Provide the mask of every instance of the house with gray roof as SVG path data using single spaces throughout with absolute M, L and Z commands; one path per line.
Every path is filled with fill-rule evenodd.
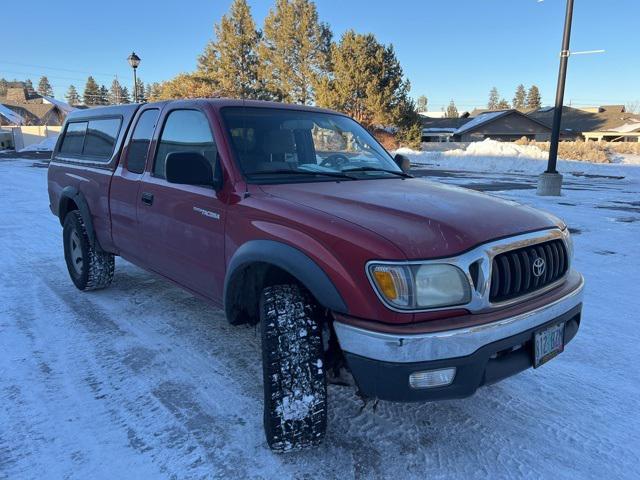
M 549 126 L 514 109 L 486 111 L 474 116 L 469 115 L 463 118 L 423 119 L 422 124 L 423 128 L 422 135 L 423 141 L 451 141 L 468 142 L 479 141 L 489 138 L 501 141 L 514 141 L 524 137 L 533 140 L 546 140 L 550 138 L 551 130 Z
M 578 139 L 605 141 L 640 141 L 640 115 L 627 112 L 623 105 L 605 105 L 597 107 L 579 108 L 564 106 L 562 111 L 561 130 L 563 136 Z M 551 128 L 555 107 L 545 107 L 528 113 L 529 117 L 548 125 Z

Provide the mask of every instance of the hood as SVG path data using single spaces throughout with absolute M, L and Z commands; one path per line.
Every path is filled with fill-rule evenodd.
M 424 259 L 450 256 L 458 254 L 480 244 L 503 237 L 559 226 L 555 217 L 532 208 L 467 189 L 415 178 L 411 179 L 390 179 L 269 185 L 260 186 L 265 193 L 333 215 L 379 234 L 396 245 L 410 259 Z

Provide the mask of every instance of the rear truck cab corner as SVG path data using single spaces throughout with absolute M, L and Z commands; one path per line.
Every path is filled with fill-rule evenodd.
M 70 113 L 53 153 L 47 177 L 51 209 L 63 225 L 63 249 L 71 280 L 82 291 L 106 288 L 113 279 L 116 255 L 181 287 L 217 307 L 223 307 L 230 323 L 260 323 L 265 396 L 263 420 L 268 445 L 280 452 L 315 445 L 322 441 L 327 423 L 327 381 L 341 371 L 349 370 L 362 396 L 394 401 L 427 401 L 470 396 L 479 388 L 532 367 L 538 367 L 562 352 L 577 333 L 580 323 L 584 280 L 572 267 L 573 246 L 566 224 L 548 214 L 483 194 L 410 176 L 403 157 L 394 158 L 361 125 L 343 114 L 307 106 L 225 99 L 199 99 L 96 108 Z

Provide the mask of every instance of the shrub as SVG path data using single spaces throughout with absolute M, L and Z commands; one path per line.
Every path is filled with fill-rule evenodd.
M 373 133 L 374 136 L 386 150 L 391 151 L 395 150 L 399 148 L 399 144 L 397 139 L 395 135 L 385 130 L 381 129 L 376 129 Z
M 608 147 L 612 143 L 598 142 L 570 141 L 562 141 L 559 143 L 558 156 L 562 159 L 576 160 L 583 161 L 588 161 L 598 163 L 610 163 L 610 152 Z M 515 142 L 520 145 L 528 145 L 535 146 L 544 151 L 549 151 L 550 146 L 550 142 L 540 142 L 523 137 Z
M 614 152 L 620 154 L 633 154 L 640 155 L 640 142 L 612 142 L 608 144 L 609 148 Z

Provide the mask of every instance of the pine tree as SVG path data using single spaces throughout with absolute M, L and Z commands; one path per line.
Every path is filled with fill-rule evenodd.
M 215 87 L 222 95 L 237 98 L 259 98 L 264 95 L 258 81 L 259 58 L 257 52 L 261 36 L 252 17 L 250 8 L 245 0 L 234 0 L 229 13 L 224 15 L 219 24 L 214 25 L 216 40 L 209 43 L 198 60 L 198 72 L 203 78 L 208 78 Z
M 100 92 L 100 88 L 93 77 L 89 76 L 86 83 L 83 95 L 84 104 L 89 106 L 96 105 L 100 105 L 100 99 L 101 101 Z
M 503 110 L 510 109 L 511 107 L 509 103 L 506 99 L 502 98 L 498 103 L 496 107 L 497 110 Z
M 46 76 L 42 76 L 39 81 L 38 85 L 37 92 L 39 95 L 44 96 L 53 97 L 54 94 L 53 89 L 50 84 L 48 79 Z
M 489 100 L 487 106 L 488 110 L 496 110 L 498 107 L 499 100 L 500 100 L 498 91 L 496 87 L 494 85 L 490 91 L 489 96 Z
M 66 100 L 69 105 L 78 105 L 82 102 L 81 101 L 80 97 L 74 85 L 70 85 L 65 96 Z
M 220 96 L 218 91 L 208 78 L 204 78 L 196 74 L 189 74 L 183 73 L 170 80 L 165 82 L 161 85 L 155 84 L 157 89 L 152 95 L 154 101 L 158 100 L 188 98 L 203 98 Z
M 539 109 L 542 105 L 542 101 L 540 93 L 538 88 L 536 85 L 532 85 L 529 89 L 527 94 L 526 103 L 526 107 L 529 109 Z
M 396 125 L 402 118 L 402 112 L 412 110 L 406 107 L 410 99 L 408 98 L 409 84 L 404 78 L 402 70 L 392 47 L 380 44 L 372 34 L 358 34 L 353 31 L 346 31 L 338 44 L 334 44 L 331 55 L 333 63 L 332 78 L 323 78 L 316 91 L 316 101 L 318 105 L 336 109 L 348 114 L 369 128 L 378 125 Z
M 331 32 L 327 25 L 319 22 L 315 4 L 309 0 L 277 0 L 275 8 L 271 9 L 264 23 L 263 40 L 259 47 L 259 55 L 262 61 L 259 72 L 265 83 L 265 87 L 271 97 L 279 101 L 307 104 L 314 102 L 314 87 L 326 78 L 330 65 L 329 48 L 331 44 Z
M 446 110 L 445 116 L 448 118 L 459 118 L 459 113 L 453 99 L 452 99 L 449 104 Z
M 157 101 L 161 99 L 162 92 L 162 88 L 160 84 L 161 83 L 155 82 L 154 83 L 147 85 L 148 92 L 145 93 L 145 97 L 146 97 L 148 101 Z
M 112 105 L 117 105 L 122 103 L 122 87 L 118 80 L 114 79 L 109 90 L 108 99 L 108 103 Z
M 105 85 L 101 85 L 99 91 L 99 105 L 109 105 L 109 90 Z
M 428 111 L 428 100 L 426 96 L 422 95 L 418 97 L 416 107 L 418 112 L 423 112 Z
M 6 96 L 7 92 L 8 85 L 8 81 L 4 78 L 0 78 L 0 96 Z
M 146 102 L 147 100 L 145 93 L 145 86 L 143 81 L 139 78 L 136 81 L 137 102 L 142 103 Z
M 524 109 L 526 105 L 526 92 L 525 88 L 523 84 L 519 84 L 516 90 L 513 100 L 513 108 L 518 109 Z
M 27 79 L 24 83 L 26 89 L 29 96 L 31 96 L 35 95 L 36 92 L 35 91 L 31 79 Z
M 151 85 L 152 84 L 148 83 L 144 86 L 144 98 L 148 99 L 147 100 L 147 102 L 152 101 L 151 98 Z
M 124 104 L 128 104 L 132 102 L 131 97 L 127 87 L 123 86 L 121 89 L 121 103 Z

